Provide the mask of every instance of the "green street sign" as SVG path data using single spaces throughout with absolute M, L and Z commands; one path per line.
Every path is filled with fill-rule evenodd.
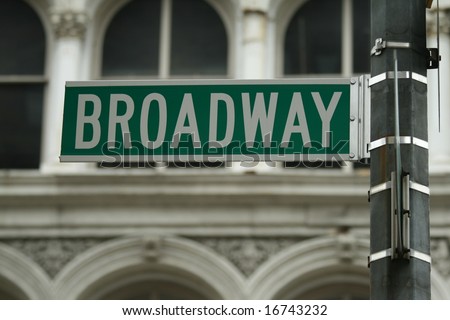
M 344 79 L 245 81 L 240 80 L 182 81 L 104 81 L 70 82 L 66 84 L 61 152 L 61 162 L 82 162 L 86 161 L 103 162 L 184 161 L 258 161 L 262 160 L 305 161 L 327 160 L 332 161 L 353 160 L 357 158 L 358 122 L 358 78 Z

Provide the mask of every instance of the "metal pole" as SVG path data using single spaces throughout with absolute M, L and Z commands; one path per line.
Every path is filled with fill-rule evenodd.
M 427 90 L 426 79 L 427 69 L 426 26 L 425 16 L 426 0 L 371 0 L 371 29 L 373 46 L 371 64 L 371 152 L 370 227 L 371 253 L 369 259 L 370 269 L 371 299 L 430 299 L 430 272 L 431 266 L 429 232 L 429 194 L 427 114 Z

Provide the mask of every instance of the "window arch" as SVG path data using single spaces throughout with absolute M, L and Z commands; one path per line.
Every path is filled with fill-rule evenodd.
M 196 242 L 185 238 L 162 237 L 147 235 L 148 236 L 117 239 L 105 242 L 88 250 L 69 263 L 54 279 L 55 296 L 61 299 L 124 299 L 160 297 L 182 299 L 241 299 L 245 296 L 242 286 L 244 278 L 235 267 L 228 260 Z
M 47 299 L 51 298 L 51 280 L 42 268 L 31 259 L 11 246 L 0 242 L 0 300 L 5 299 Z
M 23 1 L 9 0 L 2 0 L 0 4 L 0 55 L 0 103 L 0 169 L 16 169 L 39 168 L 42 121 L 43 95 L 45 81 L 44 75 L 45 63 L 45 45 L 46 41 L 44 29 L 38 16 L 28 4 Z
M 228 46 L 227 33 L 222 19 L 212 6 L 206 0 L 133 0 L 126 4 L 114 17 L 108 27 L 104 38 L 101 77 L 206 77 L 223 76 L 228 74 Z
M 283 300 L 298 299 L 365 299 L 369 298 L 369 287 L 370 281 L 366 258 L 370 241 L 345 234 L 331 236 L 321 237 L 303 241 L 289 247 L 282 251 L 262 265 L 251 277 L 250 281 L 252 295 L 257 299 L 279 299 Z
M 353 74 L 369 73 L 370 69 L 369 63 L 370 59 L 370 0 L 310 0 L 297 3 L 297 9 L 291 19 L 285 31 L 283 41 L 283 54 L 282 73 L 286 75 L 316 75 L 333 74 L 349 76 Z

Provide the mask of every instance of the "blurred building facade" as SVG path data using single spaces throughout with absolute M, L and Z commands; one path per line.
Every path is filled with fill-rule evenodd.
M 200 164 L 153 164 L 143 168 L 135 167 L 105 168 L 95 164 L 60 164 L 59 155 L 65 81 L 202 78 L 257 79 L 291 77 L 346 77 L 370 73 L 370 0 L 1 0 L 0 5 L 0 235 L 0 298 L 9 299 L 369 299 L 369 205 L 367 201 L 369 170 L 367 165 L 350 163 L 264 163 L 249 166 L 238 163 Z M 438 29 L 441 37 L 441 92 L 440 133 L 437 104 L 436 71 L 429 71 L 429 125 L 431 192 L 432 298 L 450 300 L 450 146 L 447 141 L 450 136 L 449 84 L 450 80 L 450 1 L 441 1 L 440 26 L 436 24 L 435 11 L 429 11 L 428 35 L 430 46 L 435 46 Z

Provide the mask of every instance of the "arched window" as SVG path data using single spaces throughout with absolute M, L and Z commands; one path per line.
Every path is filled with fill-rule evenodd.
M 353 0 L 353 72 L 359 74 L 370 73 L 370 55 L 369 53 L 371 49 L 370 38 L 370 0 Z
M 339 73 L 341 68 L 341 30 L 342 7 L 340 1 L 332 0 L 317 0 L 313 1 L 309 1 L 298 10 L 292 19 L 286 32 L 284 69 L 286 74 L 308 74 Z
M 142 281 L 131 283 L 118 288 L 99 297 L 98 299 L 107 300 L 205 300 L 207 297 L 189 287 L 184 286 L 184 285 L 168 281 L 153 281 L 145 280 Z
M 39 168 L 43 99 L 43 92 L 45 83 L 44 72 L 45 50 L 45 34 L 41 22 L 36 14 L 29 5 L 22 1 L 12 0 L 1 0 L 0 5 L 0 134 L 0 169 L 25 168 Z
M 370 54 L 370 0 L 309 0 L 299 7 L 297 11 L 293 16 L 286 30 L 284 42 L 284 59 L 283 74 L 288 75 L 324 75 L 343 74 L 347 76 L 354 74 L 367 73 L 371 70 L 369 66 Z
M 135 0 L 126 5 L 113 19 L 107 30 L 104 40 L 103 51 L 103 76 L 109 76 L 138 75 L 158 75 L 158 60 L 159 44 L 161 0 Z
M 10 281 L 2 277 L 0 277 L 0 300 L 16 300 L 23 299 L 21 300 L 28 299 L 28 298 L 19 288 Z
M 223 76 L 227 75 L 227 60 L 228 44 L 225 27 L 220 17 L 207 1 L 201 0 L 133 0 L 118 12 L 112 20 L 106 31 L 103 47 L 103 60 L 101 73 L 103 77 L 164 77 L 200 77 Z
M 291 297 L 290 300 L 370 300 L 369 290 L 368 286 L 357 285 L 350 283 L 344 283 L 340 283 L 332 285 L 328 285 L 318 288 L 316 288 L 304 294 L 296 296 Z
M 289 291 L 284 292 L 275 299 L 289 300 L 366 300 L 370 299 L 370 291 L 369 280 L 367 276 L 359 275 L 355 273 L 338 272 L 333 274 L 333 273 L 326 275 L 322 275 L 321 280 L 311 280 L 311 283 L 308 289 L 302 288 L 302 284 L 297 283 L 297 291 L 294 287 Z
M 107 27 L 104 39 L 103 48 L 101 78 L 108 79 L 177 78 L 211 78 L 218 77 L 222 78 L 228 76 L 228 41 L 226 29 L 221 17 L 207 0 L 132 0 L 116 13 Z M 179 163 L 167 163 L 168 168 L 187 168 L 220 167 L 224 166 L 224 162 L 200 162 Z M 161 164 L 149 163 L 135 165 L 139 167 L 153 167 L 158 165 L 161 169 Z M 115 162 L 111 167 L 119 167 Z M 136 166 L 133 164 L 125 164 L 125 166 Z

